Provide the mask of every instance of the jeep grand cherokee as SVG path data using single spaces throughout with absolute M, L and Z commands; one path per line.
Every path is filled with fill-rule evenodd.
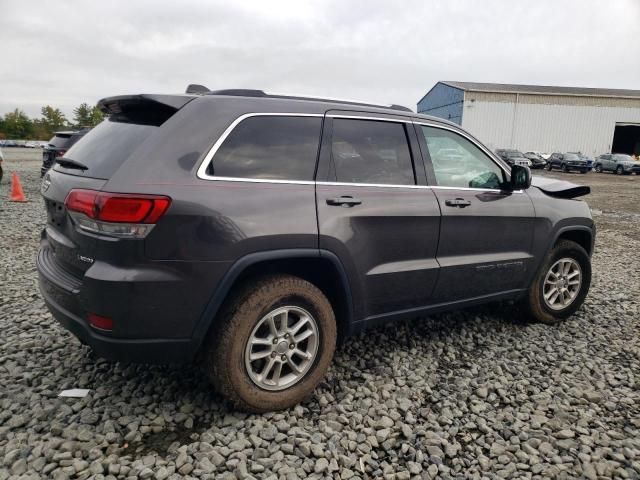
M 590 189 L 555 180 L 532 180 L 528 167 L 507 165 L 477 140 L 452 122 L 413 113 L 406 108 L 268 94 L 258 90 L 211 91 L 191 87 L 185 95 L 133 95 L 105 98 L 98 104 L 109 117 L 72 147 L 43 178 L 42 191 L 48 215 L 37 262 L 41 292 L 56 319 L 102 357 L 139 362 L 201 362 L 214 384 L 240 408 L 254 412 L 290 407 L 309 395 L 325 374 L 333 355 L 337 338 L 383 322 L 505 299 L 519 300 L 530 317 L 549 324 L 568 318 L 581 306 L 589 288 L 595 228 L 586 202 L 574 199 Z

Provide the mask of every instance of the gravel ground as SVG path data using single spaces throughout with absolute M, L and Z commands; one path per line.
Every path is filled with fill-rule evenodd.
M 8 151 L 4 169 L 19 172 L 29 200 L 27 204 L 8 203 L 8 174 L 0 187 L 0 378 L 0 479 L 11 478 L 240 478 L 294 479 L 299 478 L 640 478 L 640 308 L 640 224 L 633 211 L 606 209 L 607 201 L 618 193 L 614 177 L 574 176 L 570 179 L 583 182 L 597 181 L 598 232 L 592 289 L 581 312 L 558 327 L 524 323 L 510 306 L 502 304 L 425 318 L 372 330 L 340 346 L 327 379 L 307 402 L 288 411 L 263 415 L 246 415 L 233 412 L 211 391 L 203 374 L 197 368 L 126 365 L 97 359 L 71 335 L 55 323 L 38 295 L 34 263 L 39 235 L 45 219 L 39 195 L 38 152 Z M 82 400 L 57 398 L 59 391 L 75 387 L 92 389 Z M 636 208 L 640 203 L 640 178 L 633 177 L 633 186 L 626 188 Z

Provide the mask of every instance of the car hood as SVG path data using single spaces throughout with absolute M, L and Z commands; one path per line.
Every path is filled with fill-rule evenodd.
M 540 177 L 532 177 L 532 186 L 537 187 L 546 194 L 554 197 L 568 199 L 590 194 L 590 186 L 583 186 L 562 180 L 551 179 Z

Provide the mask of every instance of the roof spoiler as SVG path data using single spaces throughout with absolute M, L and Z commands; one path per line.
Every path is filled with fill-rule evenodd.
M 128 95 L 108 97 L 100 100 L 97 105 L 100 110 L 106 114 L 118 114 L 132 108 L 139 108 L 145 106 L 151 108 L 156 107 L 173 109 L 175 113 L 187 103 L 192 100 L 192 97 L 181 95 L 166 95 L 144 94 Z
M 109 97 L 100 100 L 97 105 L 102 112 L 110 116 L 112 121 L 159 126 L 195 97 L 183 95 L 160 95 L 140 94 L 138 95 L 129 95 Z

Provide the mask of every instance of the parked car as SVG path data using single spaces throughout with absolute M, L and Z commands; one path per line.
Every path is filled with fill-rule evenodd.
M 500 158 L 510 165 L 518 165 L 530 167 L 533 165 L 530 159 L 525 158 L 523 154 L 517 150 L 509 149 L 497 149 L 496 152 Z
M 56 160 L 64 156 L 68 150 L 72 146 L 90 130 L 88 129 L 82 129 L 84 130 L 72 131 L 64 131 L 56 132 L 49 142 L 43 149 L 43 157 L 41 171 L 41 177 L 52 167 Z
M 2 165 L 4 161 L 4 157 L 1 147 L 0 150 L 0 181 L 2 181 L 3 175 L 3 169 Z
M 596 158 L 594 166 L 595 171 L 599 173 L 607 171 L 615 172 L 620 175 L 635 173 L 640 176 L 640 162 L 637 161 L 629 155 L 623 154 L 603 154 Z
M 241 409 L 258 412 L 288 408 L 311 394 L 331 362 L 337 340 L 379 323 L 506 299 L 521 301 L 524 314 L 548 325 L 563 321 L 581 307 L 589 289 L 595 229 L 587 203 L 574 199 L 589 192 L 589 188 L 557 180 L 532 178 L 528 167 L 507 165 L 456 124 L 402 108 L 276 95 L 254 90 L 209 91 L 198 88 L 200 94 L 119 96 L 100 100 L 99 107 L 110 116 L 78 142 L 46 173 L 41 189 L 48 217 L 37 258 L 40 292 L 57 320 L 101 356 L 128 361 L 174 363 L 198 360 L 220 392 Z M 464 153 L 463 167 L 449 149 Z
M 544 159 L 538 154 L 534 152 L 527 152 L 523 154 L 524 157 L 531 161 L 531 168 L 537 169 L 540 168 L 544 168 L 547 163 L 548 162 Z
M 574 171 L 572 170 L 578 171 L 583 174 L 588 172 L 589 168 L 586 161 L 574 153 L 560 153 L 556 152 L 551 155 L 547 163 L 546 168 L 550 171 L 554 168 L 558 168 L 565 172 Z
M 25 143 L 25 147 L 28 148 L 39 148 L 39 143 L 36 141 L 28 141 Z
M 588 169 L 590 172 L 593 168 L 594 163 L 593 159 L 586 155 L 580 152 L 570 152 L 568 153 L 573 153 L 577 155 L 580 159 L 584 160 L 587 164 Z

